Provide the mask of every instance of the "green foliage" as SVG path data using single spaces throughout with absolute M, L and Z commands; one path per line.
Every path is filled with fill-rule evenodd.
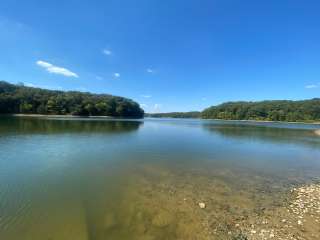
M 304 121 L 302 122 L 320 121 L 320 98 L 317 98 L 309 100 L 296 101 L 276 100 L 272 101 L 250 102 L 228 102 L 217 106 L 213 106 L 204 110 L 202 113 L 202 118 L 209 119 L 216 119 L 239 120 L 252 120 L 275 121 L 286 121 L 291 122 Z
M 195 112 L 180 112 L 162 113 L 157 113 L 149 114 L 151 113 L 145 114 L 146 117 L 163 118 L 200 118 L 201 116 L 201 112 L 193 111 Z
M 105 116 L 139 118 L 143 117 L 144 113 L 143 111 L 137 103 L 129 99 L 105 94 L 95 94 L 78 92 L 74 91 L 68 92 L 47 90 L 38 88 L 26 87 L 22 85 L 24 84 L 14 85 L 0 80 L 0 114 L 26 113 L 27 114 L 52 114 L 63 115 L 68 114 L 86 116 Z

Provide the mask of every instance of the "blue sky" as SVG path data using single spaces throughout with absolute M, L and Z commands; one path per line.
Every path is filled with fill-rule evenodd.
M 320 96 L 320 1 L 276 0 L 261 1 L 253 0 L 183 0 L 122 0 L 96 1 L 92 0 L 62 1 L 29 1 L 0 0 L 0 79 L 14 83 L 23 82 L 27 85 L 66 90 L 76 90 L 106 93 L 128 97 L 138 101 L 147 112 L 160 112 L 197 110 L 226 101 L 238 100 L 291 99 L 304 99 Z

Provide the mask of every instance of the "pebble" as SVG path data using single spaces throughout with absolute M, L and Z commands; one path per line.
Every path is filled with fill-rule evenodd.
M 202 202 L 201 202 L 198 204 L 201 209 L 202 209 L 206 208 L 206 204 Z

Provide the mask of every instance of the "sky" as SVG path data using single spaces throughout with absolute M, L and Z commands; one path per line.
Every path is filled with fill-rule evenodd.
M 198 110 L 227 101 L 247 100 L 286 99 L 296 100 L 320 97 L 320 1 L 316 0 L 182 0 L 110 0 L 106 1 L 84 0 L 26 1 L 0 0 L 0 79 L 13 83 L 22 82 L 26 85 L 51 89 L 88 91 L 96 93 L 106 93 L 130 98 L 140 103 L 146 112 L 161 112 Z

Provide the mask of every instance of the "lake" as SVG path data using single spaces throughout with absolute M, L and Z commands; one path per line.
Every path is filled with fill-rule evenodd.
M 81 118 L 63 118 L 1 117 L 0 122 L 0 240 L 49 240 L 156 239 L 246 239 L 245 235 L 255 234 L 256 230 L 249 230 L 261 224 L 261 219 L 267 219 L 273 227 L 286 213 L 281 210 L 290 199 L 290 189 L 319 182 L 320 162 L 320 137 L 315 134 L 320 125 L 277 123 L 263 123 L 228 121 L 170 119 L 120 120 Z M 276 234 L 266 228 L 270 237 Z M 198 203 L 204 203 L 206 208 L 200 208 Z M 303 234 L 298 228 L 296 234 Z

